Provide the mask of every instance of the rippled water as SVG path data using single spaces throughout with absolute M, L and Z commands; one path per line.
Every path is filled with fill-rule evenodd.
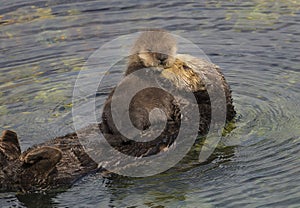
M 73 131 L 71 108 L 73 87 L 78 73 L 86 60 L 94 51 L 106 42 L 125 34 L 129 34 L 142 28 L 155 27 L 163 28 L 192 41 L 202 49 L 212 61 L 222 67 L 225 75 L 232 88 L 235 106 L 238 113 L 235 129 L 224 138 L 225 148 L 215 152 L 213 160 L 206 164 L 189 166 L 188 168 L 178 167 L 153 177 L 134 179 L 104 180 L 98 175 L 87 176 L 65 192 L 45 195 L 19 195 L 15 193 L 0 193 L 0 207 L 242 207 L 299 207 L 300 201 L 300 114 L 299 110 L 300 86 L 300 71 L 299 16 L 300 2 L 294 0 L 202 1 L 198 2 L 154 1 L 143 2 L 137 1 L 34 1 L 11 0 L 13 1 L 1 1 L 0 10 L 0 129 L 14 129 L 19 134 L 23 150 L 32 145 Z

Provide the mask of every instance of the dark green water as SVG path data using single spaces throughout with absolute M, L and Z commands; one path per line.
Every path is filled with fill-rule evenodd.
M 214 160 L 207 164 L 183 168 L 178 167 L 159 175 L 146 178 L 110 181 L 104 180 L 98 175 L 92 175 L 84 178 L 65 192 L 46 195 L 18 195 L 14 193 L 0 193 L 0 207 L 300 207 L 300 114 L 299 110 L 300 86 L 300 25 L 300 2 L 296 0 L 202 1 L 197 2 L 155 1 L 148 2 L 134 1 L 38 1 L 16 0 L 8 1 L 0 0 L 0 129 L 14 129 L 20 137 L 21 145 L 23 150 L 34 144 L 74 131 L 71 109 L 73 87 L 78 74 L 88 57 L 96 50 L 107 42 L 122 35 L 129 34 L 143 28 L 164 28 L 193 42 L 201 48 L 213 62 L 221 67 L 233 91 L 234 102 L 238 113 L 236 128 L 223 139 L 227 150 L 217 152 Z

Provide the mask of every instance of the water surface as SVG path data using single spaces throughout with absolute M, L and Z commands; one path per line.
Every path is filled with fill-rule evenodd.
M 0 193 L 0 207 L 243 207 L 298 207 L 300 203 L 300 155 L 300 115 L 299 111 L 300 85 L 300 74 L 299 13 L 300 5 L 299 1 L 289 0 L 267 1 L 263 0 L 182 2 L 176 1 L 106 1 L 30 1 L 13 0 L 0 2 L 0 130 L 13 129 L 18 133 L 23 150 L 34 144 L 74 131 L 72 120 L 72 93 L 77 75 L 90 55 L 102 45 L 117 37 L 135 32 L 143 28 L 163 28 L 192 41 L 202 49 L 212 61 L 221 67 L 233 91 L 234 102 L 238 115 L 235 129 L 223 138 L 226 148 L 215 152 L 213 160 L 206 164 L 192 165 L 187 168 L 177 167 L 156 176 L 136 179 L 104 180 L 97 174 L 86 177 L 64 192 L 42 195 L 19 195 L 15 193 Z M 105 99 L 106 94 L 105 90 L 101 96 Z M 122 70 L 116 73 L 121 76 Z

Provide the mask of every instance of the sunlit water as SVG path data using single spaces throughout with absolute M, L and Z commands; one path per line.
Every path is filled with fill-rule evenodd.
M 268 1 L 261 0 L 243 1 L 202 1 L 198 2 L 150 1 L 142 3 L 138 1 L 34 1 L 13 0 L 0 2 L 0 129 L 13 129 L 18 133 L 23 151 L 31 145 L 74 131 L 71 109 L 73 87 L 78 74 L 87 59 L 94 51 L 105 43 L 124 34 L 129 34 L 143 28 L 164 28 L 197 44 L 209 57 L 212 61 L 221 67 L 233 91 L 234 102 L 238 113 L 237 117 L 236 128 L 223 139 L 226 146 L 225 150 L 217 151 L 213 160 L 208 163 L 187 168 L 178 167 L 153 177 L 133 179 L 103 180 L 100 175 L 89 175 L 64 192 L 45 195 L 19 195 L 15 193 L 0 193 L 0 207 L 300 207 L 300 114 L 299 110 L 300 86 L 300 44 L 299 40 L 300 30 L 299 1 L 288 0 Z M 102 94 L 104 100 L 107 92 Z

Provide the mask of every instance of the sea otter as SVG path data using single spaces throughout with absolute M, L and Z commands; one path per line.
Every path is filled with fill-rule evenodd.
M 92 127 L 88 127 L 80 132 L 73 133 L 53 139 L 41 144 L 36 145 L 22 153 L 21 152 L 17 135 L 11 131 L 4 131 L 0 140 L 0 189 L 4 190 L 28 192 L 68 187 L 81 177 L 94 171 L 104 170 L 87 154 L 78 137 L 87 138 L 100 129 L 111 146 L 122 153 L 136 157 L 147 157 L 168 150 L 171 145 L 184 145 L 184 143 L 177 143 L 176 139 L 183 121 L 190 116 L 196 116 L 199 122 L 198 135 L 206 135 L 211 121 L 212 110 L 211 102 L 222 103 L 220 92 L 224 92 L 225 106 L 220 105 L 221 110 L 226 110 L 226 121 L 234 119 L 235 113 L 232 101 L 230 88 L 218 66 L 203 60 L 188 55 L 176 54 L 176 41 L 169 33 L 159 30 L 143 32 L 134 45 L 132 50 L 133 54 L 129 58 L 128 66 L 123 81 L 136 81 L 147 83 L 157 80 L 162 89 L 154 87 L 142 90 L 133 97 L 128 108 L 131 121 L 134 127 L 138 129 L 144 137 L 150 139 L 144 142 L 138 141 L 133 138 L 124 136 L 115 125 L 112 115 L 112 102 L 116 87 L 110 94 L 106 100 L 102 114 L 102 122 Z M 195 98 L 199 113 L 190 112 L 186 115 L 184 109 L 180 108 L 181 101 L 185 102 L 186 109 L 190 109 L 190 99 L 184 95 L 191 93 Z M 102 158 L 104 163 L 118 164 L 120 158 L 112 157 L 107 159 L 101 151 L 97 154 Z M 157 137 L 153 137 L 157 132 L 148 130 L 155 125 L 159 126 L 163 125 L 163 131 L 159 133 Z M 146 70 L 147 77 L 137 76 L 136 73 L 140 70 Z M 127 99 L 127 93 L 125 89 L 119 100 Z M 166 91 L 169 86 L 176 91 Z M 218 96 L 209 96 L 214 93 Z M 131 129 L 125 129 L 130 133 Z
M 117 127 L 112 115 L 115 110 L 111 108 L 114 94 L 116 88 L 112 90 L 104 106 L 102 117 L 101 129 L 107 140 L 114 148 L 123 153 L 138 157 L 146 157 L 166 149 L 174 143 L 178 134 L 183 117 L 182 110 L 179 106 L 178 100 L 186 100 L 187 103 L 191 102 L 184 95 L 192 92 L 195 97 L 199 113 L 195 112 L 194 116 L 199 116 L 199 135 L 204 136 L 209 130 L 212 117 L 211 106 L 212 101 L 217 108 L 213 110 L 226 111 L 224 120 L 231 121 L 234 117 L 236 113 L 232 102 L 231 91 L 225 79 L 218 66 L 209 62 L 189 55 L 181 54 L 176 54 L 177 47 L 175 38 L 169 33 L 163 30 L 150 30 L 142 33 L 135 42 L 131 52 L 133 53 L 129 58 L 127 69 L 123 80 L 117 87 L 122 89 L 128 76 L 133 75 L 128 82 L 144 82 L 146 85 L 155 79 L 159 78 L 161 85 L 168 86 L 172 85 L 177 91 L 181 91 L 181 95 L 174 97 L 171 92 L 160 89 L 154 87 L 142 90 L 133 97 L 128 110 L 121 111 L 117 111 L 118 114 L 124 115 L 128 112 L 133 127 L 141 131 L 141 134 L 135 136 L 139 137 L 154 124 L 159 125 L 164 125 L 163 119 L 167 120 L 164 130 L 159 136 L 155 137 L 150 141 L 143 142 L 135 141 L 135 138 L 131 138 L 124 136 L 122 132 L 128 133 L 133 129 L 128 127 L 127 122 L 123 126 L 120 120 Z M 123 93 L 118 95 L 120 101 L 130 98 L 128 91 L 132 89 L 124 87 Z M 138 70 L 146 70 L 145 76 L 134 76 Z M 156 132 L 147 131 L 147 135 L 150 139 L 152 135 L 157 135 Z M 160 109 L 154 115 L 150 116 L 154 109 Z

